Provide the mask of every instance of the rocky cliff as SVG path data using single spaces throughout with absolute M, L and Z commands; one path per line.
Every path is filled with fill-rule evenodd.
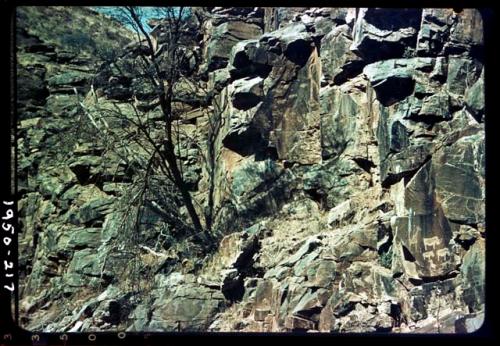
M 424 9 L 234 8 L 193 8 L 186 34 L 192 45 L 188 67 L 196 78 L 195 86 L 180 82 L 176 93 L 179 110 L 177 148 L 184 167 L 183 174 L 199 210 L 213 202 L 215 246 L 208 249 L 195 237 L 183 237 L 180 226 L 169 221 L 166 214 L 188 220 L 186 210 L 172 194 L 158 194 L 143 211 L 140 227 L 133 230 L 123 226 L 128 206 L 137 204 L 136 189 L 145 150 L 123 123 L 89 118 L 91 108 L 104 114 L 114 109 L 132 118 L 137 107 L 158 130 L 151 133 L 161 140 L 161 120 L 154 94 L 131 68 L 142 46 L 117 22 L 86 8 L 57 8 L 58 16 L 86 22 L 87 38 L 75 37 L 75 28 L 58 24 L 59 34 L 35 23 L 43 8 L 19 8 L 17 25 L 18 97 L 18 183 L 20 219 L 20 299 L 22 327 L 39 331 L 183 331 L 458 332 L 472 332 L 480 327 L 484 318 L 485 231 L 484 70 L 482 17 L 478 10 Z M 209 165 L 203 160 L 214 107 L 221 109 L 221 126 L 213 141 L 214 161 Z M 113 45 L 119 53 L 113 64 L 102 64 Z M 152 34 L 160 44 L 164 39 L 161 18 Z M 166 192 L 171 187 L 163 176 L 155 177 Z M 102 130 L 115 132 L 114 142 L 101 136 Z

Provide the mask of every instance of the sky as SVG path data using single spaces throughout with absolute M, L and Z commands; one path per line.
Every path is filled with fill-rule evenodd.
M 123 20 L 123 17 L 120 6 L 96 6 L 91 8 L 95 9 L 94 10 L 112 17 L 118 20 L 123 23 L 125 27 L 131 30 L 134 29 L 131 24 Z M 147 24 L 150 19 L 159 17 L 157 13 L 158 9 L 157 7 L 152 7 L 140 6 L 139 9 L 142 14 L 141 21 L 144 27 L 148 32 L 152 30 Z

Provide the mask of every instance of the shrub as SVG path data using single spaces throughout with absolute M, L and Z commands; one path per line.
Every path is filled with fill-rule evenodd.
M 393 252 L 392 247 L 393 246 L 389 247 L 387 251 L 380 254 L 379 259 L 379 263 L 384 267 L 390 269 L 392 265 L 392 258 Z
M 83 32 L 73 32 L 64 34 L 61 38 L 61 42 L 67 49 L 71 51 L 78 52 L 82 50 L 89 51 L 94 51 L 96 48 L 96 44 L 93 38 L 89 35 Z

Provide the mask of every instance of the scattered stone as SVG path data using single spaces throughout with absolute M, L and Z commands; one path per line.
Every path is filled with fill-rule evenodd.
M 349 199 L 329 211 L 328 218 L 328 225 L 332 227 L 338 225 L 342 222 L 349 222 L 349 219 L 353 217 L 355 213 L 352 203 Z

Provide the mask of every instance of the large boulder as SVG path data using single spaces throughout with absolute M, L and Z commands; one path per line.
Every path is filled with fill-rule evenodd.
M 438 58 L 413 58 L 388 60 L 367 65 L 364 70 L 381 104 L 377 135 L 379 145 L 380 171 L 381 180 L 383 185 L 390 185 L 409 175 L 413 174 L 432 154 L 437 143 L 437 139 L 442 133 L 437 129 L 447 127 L 439 124 L 451 121 L 463 121 L 458 117 L 453 115 L 457 108 L 457 98 L 447 91 L 455 84 L 460 85 L 458 79 L 450 77 L 450 69 Z
M 480 239 L 473 244 L 463 258 L 462 271 L 462 276 L 461 278 L 463 291 L 462 296 L 465 303 L 471 312 L 480 311 L 484 309 L 485 297 L 484 295 L 485 291 L 485 271 L 486 267 L 485 262 L 485 244 L 483 239 Z
M 207 57 L 208 71 L 224 68 L 227 64 L 232 48 L 237 42 L 258 37 L 262 34 L 262 29 L 257 25 L 240 21 L 230 21 L 214 27 L 211 39 L 207 48 Z
M 477 134 L 469 136 L 462 137 L 450 146 L 445 147 L 434 155 L 433 159 L 433 163 L 435 171 L 436 197 L 440 200 L 444 211 L 448 218 L 455 222 L 474 225 L 483 222 L 485 216 L 484 191 L 484 134 Z
M 453 21 L 455 22 L 449 36 L 448 40 L 445 45 L 445 52 L 450 55 L 459 54 L 467 55 L 483 59 L 484 32 L 482 16 L 479 10 L 468 8 L 461 11 L 453 15 Z
M 263 92 L 263 98 L 254 120 L 263 138 L 269 142 L 269 147 L 275 149 L 279 158 L 290 162 L 309 163 L 319 162 L 320 134 L 318 130 L 320 117 L 319 103 L 320 61 L 317 49 L 304 24 L 298 23 L 264 35 L 258 40 L 243 41 L 234 47 L 230 59 L 231 66 L 229 71 L 233 79 L 237 80 L 246 77 L 251 77 L 250 81 L 260 81 L 255 76 L 265 77 L 262 88 Z M 252 105 L 261 98 L 253 98 Z
M 236 80 L 233 84 L 234 90 L 232 93 L 232 102 L 234 107 L 240 110 L 245 110 L 253 107 L 258 104 L 261 100 L 263 96 L 262 83 L 263 79 L 261 77 L 257 77 L 251 78 L 245 78 Z
M 216 314 L 222 310 L 225 306 L 224 297 L 220 291 L 196 284 L 193 277 L 186 277 L 178 273 L 174 273 L 165 278 L 164 275 L 158 275 L 154 278 L 158 288 L 154 291 L 155 297 L 152 307 L 152 314 L 150 322 L 146 329 L 152 331 L 205 331 L 212 322 Z
M 377 101 L 372 97 L 367 97 L 366 93 L 353 87 L 366 81 L 361 78 L 356 78 L 351 81 L 356 84 L 346 83 L 340 87 L 335 86 L 331 87 L 322 88 L 320 93 L 321 113 L 321 147 L 323 159 L 327 159 L 345 155 L 355 160 L 366 169 L 369 171 L 375 164 L 378 160 L 378 151 L 375 143 L 376 137 L 375 128 L 378 118 L 378 112 Z
M 359 10 L 354 27 L 352 50 L 367 62 L 396 58 L 408 57 L 412 55 L 417 39 L 418 30 L 420 27 L 422 9 L 400 9 L 378 8 L 364 8 Z
M 362 72 L 362 69 L 366 63 L 358 56 L 351 51 L 350 48 L 352 44 L 351 29 L 348 25 L 341 25 L 333 29 L 321 39 L 321 55 L 322 69 L 325 79 L 330 80 L 335 84 L 340 84 Z
M 269 73 L 271 66 L 283 62 L 292 63 L 301 67 L 305 65 L 309 58 L 313 50 L 312 38 L 304 24 L 300 23 L 296 23 L 282 29 L 264 34 L 257 40 L 252 40 L 242 41 L 235 45 L 231 54 L 230 62 L 232 68 L 230 71 L 232 75 L 239 78 L 256 73 L 260 75 Z
M 467 108 L 476 119 L 481 122 L 484 121 L 485 111 L 485 100 L 484 77 L 484 69 L 479 79 L 467 90 L 466 95 L 465 103 Z
M 297 79 L 286 88 L 274 92 L 276 99 L 282 94 L 289 95 L 283 104 L 278 101 L 273 104 L 273 108 L 277 109 L 273 111 L 274 119 L 274 128 L 271 141 L 275 144 L 278 156 L 282 160 L 304 164 L 313 164 L 321 161 L 321 143 L 319 126 L 320 122 L 319 83 L 320 85 L 320 63 L 318 53 L 316 49 L 314 49 L 307 62 L 306 66 L 298 71 Z
M 421 56 L 435 56 L 440 55 L 447 40 L 450 32 L 450 28 L 453 22 L 453 9 L 445 9 L 434 8 L 430 9 L 422 9 L 422 23 L 418 34 L 417 47 L 416 45 L 417 54 Z
M 26 66 L 18 65 L 17 78 L 17 99 L 18 105 L 23 105 L 26 103 L 30 103 L 34 105 L 43 105 L 49 94 L 45 80 L 46 68 L 42 65 L 30 65 Z
M 74 70 L 68 70 L 68 71 L 52 76 L 47 80 L 48 84 L 48 88 L 51 93 L 74 93 L 75 89 L 84 93 L 88 91 L 88 84 L 90 80 L 91 76 L 88 74 L 80 71 Z
M 453 93 L 457 97 L 463 97 L 469 87 L 473 86 L 480 76 L 482 69 L 482 64 L 478 60 L 474 59 L 459 57 L 448 57 L 448 70 L 446 83 L 448 92 L 453 95 Z
M 312 165 L 304 169 L 302 177 L 302 188 L 309 196 L 318 202 L 324 208 L 332 208 L 341 203 L 353 195 L 366 190 L 372 183 L 372 176 L 353 159 L 345 156 L 339 157 L 326 160 L 321 164 Z
M 244 163 L 234 171 L 232 181 L 232 193 L 236 201 L 239 201 L 243 199 L 249 199 L 254 194 L 265 189 L 265 187 L 274 182 L 283 172 L 283 168 L 276 164 L 276 162 L 271 160 L 259 161 L 253 161 L 249 160 Z
M 415 82 L 424 79 L 429 79 L 424 77 L 426 72 L 432 72 L 436 60 L 429 58 L 414 58 L 412 59 L 395 59 L 378 62 L 367 65 L 363 71 L 369 80 L 377 95 L 378 100 L 385 106 L 389 106 L 402 100 L 414 92 Z
M 422 278 L 443 276 L 455 269 L 456 261 L 451 248 L 452 231 L 449 223 L 438 200 L 435 199 L 434 171 L 430 161 L 422 167 L 404 187 L 404 191 L 399 193 L 403 195 L 402 204 L 397 210 L 398 217 L 393 220 L 394 238 L 394 245 L 397 252 L 395 256 L 402 262 L 404 271 L 409 278 L 418 280 Z

